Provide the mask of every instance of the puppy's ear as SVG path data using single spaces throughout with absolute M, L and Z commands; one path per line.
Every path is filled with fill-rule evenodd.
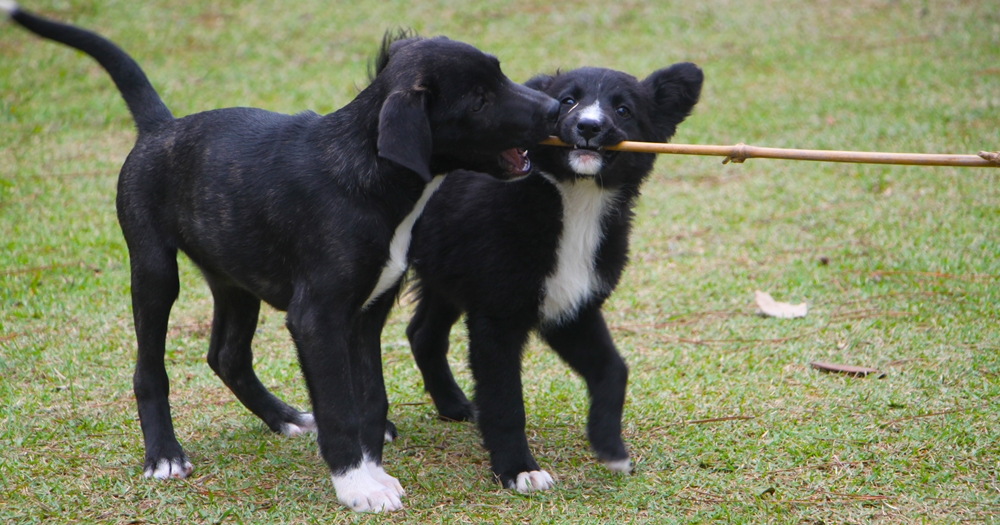
M 539 91 L 544 91 L 551 85 L 555 78 L 554 76 L 539 74 L 525 82 L 523 86 Z
M 378 53 L 374 59 L 368 66 L 368 76 L 371 83 L 387 66 L 391 57 L 401 49 L 415 42 L 423 39 L 415 34 L 412 30 L 399 28 L 394 31 L 390 30 L 384 33 L 381 46 Z
M 385 101 L 379 115 L 378 138 L 378 156 L 390 160 L 417 173 L 428 183 L 432 178 L 429 167 L 432 150 L 432 134 L 425 107 L 425 89 L 411 89 L 402 91 L 394 91 Z
M 700 68 L 691 63 L 678 63 L 663 69 L 658 70 L 653 73 L 642 82 L 650 94 L 656 108 L 653 114 L 653 122 L 661 140 L 667 140 L 674 134 L 677 125 L 681 123 L 689 115 L 699 98 L 704 77 Z

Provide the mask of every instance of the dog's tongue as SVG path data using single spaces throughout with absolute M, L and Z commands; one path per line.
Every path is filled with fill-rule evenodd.
M 527 156 L 527 151 L 515 148 L 511 148 L 500 153 L 499 160 L 501 166 L 507 174 L 515 177 L 524 176 L 530 171 L 531 165 L 530 161 Z

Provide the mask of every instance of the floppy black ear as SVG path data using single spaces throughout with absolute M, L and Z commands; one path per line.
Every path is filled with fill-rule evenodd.
M 658 70 L 653 73 L 642 82 L 651 95 L 656 108 L 653 117 L 654 125 L 662 135 L 662 140 L 668 139 L 674 134 L 677 125 L 681 123 L 691 112 L 694 106 L 698 101 L 704 77 L 701 69 L 692 63 L 678 63 L 663 69 Z
M 424 97 L 425 91 L 420 90 L 393 91 L 384 103 L 379 116 L 378 139 L 378 156 L 390 160 L 419 174 L 428 183 L 432 178 L 429 167 L 432 150 L 432 137 L 430 125 L 425 108 Z
M 534 90 L 543 92 L 551 85 L 555 78 L 554 76 L 543 74 L 539 74 L 525 82 L 524 86 Z

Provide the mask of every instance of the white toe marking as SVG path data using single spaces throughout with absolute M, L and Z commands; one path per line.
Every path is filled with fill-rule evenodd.
M 316 425 L 314 417 L 311 413 L 301 413 L 299 422 L 297 424 L 289 423 L 283 423 L 281 426 L 281 433 L 286 436 L 294 436 L 305 433 L 316 433 Z
M 553 487 L 555 483 L 551 475 L 542 470 L 518 473 L 515 489 L 522 494 L 547 490 Z
M 561 196 L 563 208 L 562 229 L 558 245 L 556 267 L 546 278 L 544 285 L 544 298 L 541 307 L 542 321 L 558 324 L 575 315 L 580 306 L 595 294 L 605 290 L 607 286 L 595 271 L 597 250 L 603 238 L 602 220 L 617 198 L 617 192 L 603 189 L 593 181 L 576 181 L 560 182 L 550 175 L 543 173 L 546 178 L 555 185 Z
M 365 457 L 360 465 L 339 475 L 333 475 L 332 479 L 338 500 L 346 506 L 357 512 L 389 512 L 402 509 L 403 505 L 400 498 L 405 493 L 396 479 L 386 474 L 381 466 L 376 465 L 373 461 Z
M 440 175 L 433 178 L 425 187 L 422 194 L 410 212 L 397 227 L 389 246 L 389 259 L 383 268 L 376 286 L 364 303 L 362 310 L 367 308 L 386 291 L 396 283 L 407 270 L 407 255 L 411 239 L 413 225 L 422 213 L 427 202 L 443 181 L 446 176 Z
M 393 437 L 391 433 L 387 430 L 386 429 L 384 436 L 384 443 L 390 443 L 393 441 Z
M 370 474 L 373 478 L 385 487 L 395 492 L 400 497 L 405 496 L 405 491 L 397 479 L 387 474 L 384 470 L 382 466 L 378 466 L 373 462 L 363 462 Z
M 179 479 L 186 478 L 193 470 L 193 466 L 189 461 L 185 460 L 182 462 L 178 460 L 171 461 L 166 459 L 161 459 L 154 468 L 149 468 L 144 471 L 145 478 L 164 479 L 174 478 Z
M 19 8 L 18 4 L 11 0 L 0 0 L 0 11 L 4 11 L 9 15 L 13 15 Z
M 630 459 L 627 458 L 622 460 L 609 461 L 605 461 L 604 464 L 606 468 L 613 472 L 623 474 L 629 474 L 631 471 L 631 464 Z

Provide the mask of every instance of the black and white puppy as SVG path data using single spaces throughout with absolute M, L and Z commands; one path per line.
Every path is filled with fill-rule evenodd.
M 385 38 L 372 83 L 344 108 L 324 116 L 309 112 L 288 116 L 251 108 L 227 108 L 174 118 L 133 59 L 111 42 L 94 33 L 32 15 L 9 0 L 0 0 L 0 8 L 29 31 L 88 53 L 108 71 L 130 109 L 138 129 L 138 139 L 121 170 L 116 201 L 119 221 L 129 250 L 132 300 L 138 351 L 133 385 L 145 444 L 144 476 L 185 478 L 193 469 L 175 436 L 170 411 L 164 353 L 169 312 L 178 294 L 177 251 L 184 251 L 201 270 L 212 291 L 215 309 L 207 362 L 239 400 L 274 431 L 289 434 L 316 429 L 320 451 L 330 468 L 338 500 L 358 512 L 401 509 L 402 486 L 381 467 L 387 408 L 380 357 L 380 334 L 406 267 L 405 256 L 412 224 L 443 177 L 433 175 L 461 168 L 492 171 L 499 176 L 498 156 L 507 160 L 509 171 L 527 171 L 517 152 L 549 135 L 560 110 L 556 99 L 511 82 L 500 70 L 498 60 L 468 45 L 443 38 Z M 301 413 L 269 393 L 252 369 L 251 345 L 262 300 L 287 313 L 287 326 L 294 339 L 314 413 Z
M 602 304 L 615 288 L 625 265 L 634 206 L 642 183 L 654 165 L 654 154 L 613 152 L 602 148 L 627 140 L 661 142 L 670 138 L 698 101 L 703 79 L 702 71 L 691 63 L 680 63 L 655 72 L 641 82 L 626 73 L 605 69 L 583 68 L 551 76 L 539 76 L 526 83 L 562 101 L 557 136 L 574 147 L 537 147 L 528 153 L 533 166 L 531 175 L 510 183 L 471 173 L 451 174 L 428 203 L 413 232 L 410 260 L 418 278 L 419 304 L 406 332 L 426 387 L 443 419 L 477 420 L 496 475 L 503 486 L 523 492 L 549 489 L 554 481 L 532 458 L 526 438 L 520 367 L 521 350 L 533 328 L 586 382 L 591 399 L 587 434 L 597 457 L 613 471 L 628 472 L 632 468 L 620 433 L 628 369 L 616 349 L 601 313 Z M 475 382 L 475 404 L 470 403 L 454 380 L 446 359 L 450 327 L 466 312 L 471 368 Z

